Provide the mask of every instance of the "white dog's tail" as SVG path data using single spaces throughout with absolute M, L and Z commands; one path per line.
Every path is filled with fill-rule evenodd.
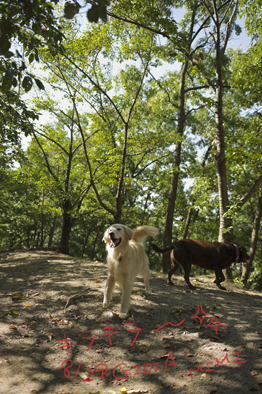
M 133 233 L 132 240 L 144 244 L 145 239 L 149 236 L 153 237 L 154 238 L 157 234 L 158 236 L 159 231 L 157 228 L 149 226 L 141 226 L 134 230 L 133 229 Z

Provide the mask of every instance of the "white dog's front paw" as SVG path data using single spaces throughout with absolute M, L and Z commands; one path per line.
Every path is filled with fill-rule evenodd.
M 104 309 L 108 307 L 109 304 L 110 303 L 104 300 L 103 303 L 103 307 Z
M 125 319 L 129 317 L 129 314 L 127 313 L 122 313 L 122 311 L 119 315 L 120 319 Z

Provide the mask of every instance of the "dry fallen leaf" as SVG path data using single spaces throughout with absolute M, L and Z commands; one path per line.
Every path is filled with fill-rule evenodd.
M 17 327 L 12 325 L 13 326 L 9 326 L 9 329 L 13 329 L 17 330 Z
M 168 340 L 174 338 L 174 335 L 170 335 L 168 336 L 164 336 L 160 339 L 163 340 Z
M 193 354 L 192 354 L 188 352 L 184 353 L 184 356 L 187 357 L 193 357 Z
M 141 346 L 140 346 L 139 350 L 141 351 L 139 352 L 147 353 L 148 351 L 149 350 L 147 346 L 143 345 Z
M 129 390 L 128 389 L 127 394 L 139 394 L 148 393 L 148 390 Z
M 190 372 L 188 372 L 180 374 L 181 377 L 185 377 L 190 376 Z
M 39 291 L 38 293 L 33 294 L 29 297 L 34 297 L 40 295 Z
M 163 353 L 160 357 L 161 358 L 165 358 L 169 356 L 169 352 L 167 352 Z

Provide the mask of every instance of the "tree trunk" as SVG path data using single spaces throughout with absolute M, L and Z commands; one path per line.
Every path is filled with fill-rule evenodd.
M 35 247 L 37 250 L 39 243 L 40 235 L 40 231 L 37 231 L 36 236 L 36 240 Z
M 258 238 L 258 234 L 260 226 L 261 217 L 262 211 L 262 196 L 260 196 L 258 200 L 257 208 L 255 218 L 253 223 L 253 227 L 251 239 L 251 243 L 250 252 L 249 251 L 250 257 L 248 263 L 243 263 L 242 266 L 242 277 L 243 285 L 245 286 L 247 285 L 247 281 L 249 277 L 252 267 L 253 261 L 255 256 Z
M 216 77 L 215 100 L 215 113 L 216 133 L 217 137 L 216 141 L 217 145 L 216 163 L 218 182 L 219 201 L 220 221 L 218 242 L 232 242 L 233 238 L 232 227 L 232 219 L 224 217 L 229 207 L 228 190 L 227 182 L 226 165 L 225 140 L 223 121 L 223 90 L 222 67 L 222 60 L 223 54 L 220 47 L 221 42 L 220 29 L 220 23 L 217 23 L 216 28 L 217 37 L 216 38 Z M 232 281 L 232 269 L 228 268 L 226 271 L 226 278 Z
M 91 261 L 94 258 L 95 254 L 95 249 L 97 242 L 100 231 L 103 226 L 104 222 L 102 220 L 102 222 L 98 229 L 94 240 L 92 249 L 90 257 Z
M 83 257 L 85 252 L 86 247 L 91 231 L 92 233 L 93 227 L 91 226 L 87 233 L 83 244 L 81 253 L 80 257 Z
M 176 142 L 176 147 L 173 168 L 173 172 L 167 210 L 164 234 L 164 246 L 170 245 L 172 242 L 172 238 L 173 222 L 175 203 L 177 195 L 177 192 L 179 176 L 181 157 L 181 148 L 182 144 L 181 140 L 183 135 L 185 118 L 184 108 L 185 104 L 185 85 L 186 73 L 188 65 L 187 60 L 183 65 L 181 69 L 180 78 L 179 97 L 178 116 L 177 135 L 181 137 L 177 143 Z M 171 265 L 169 253 L 165 253 L 163 256 L 163 272 L 169 272 Z
M 71 204 L 70 200 L 65 200 L 62 205 L 62 233 L 61 238 L 60 247 L 59 251 L 64 254 L 69 254 L 69 245 L 70 235 L 72 227 L 72 217 L 70 212 Z
M 185 228 L 183 236 L 183 239 L 187 238 L 189 227 L 193 211 L 193 210 L 195 199 L 192 200 L 194 201 L 192 201 L 190 209 L 188 211 L 186 222 Z
M 30 246 L 30 236 L 31 232 L 30 227 L 27 232 L 27 247 L 29 250 Z
M 195 199 L 192 200 L 190 211 L 189 209 L 186 221 L 186 224 L 184 232 L 183 239 L 187 238 L 189 228 L 192 217 L 193 212 L 193 208 L 195 201 Z M 204 158 L 201 165 L 202 168 L 205 168 L 207 159 L 208 159 L 209 154 L 212 149 L 212 145 L 210 145 L 207 150 L 205 154 Z M 198 208 L 195 212 L 193 220 L 193 222 L 195 222 L 198 216 L 199 210 Z
M 216 135 L 217 133 L 217 147 L 216 162 L 218 181 L 219 203 L 220 216 L 219 237 L 218 242 L 232 242 L 232 231 L 226 231 L 232 224 L 232 220 L 225 217 L 225 213 L 227 212 L 229 206 L 227 181 L 226 166 L 225 141 L 223 122 L 223 93 L 222 88 L 223 84 L 222 77 L 222 63 L 220 51 L 220 45 L 219 29 L 218 32 L 217 45 L 216 80 L 215 108 Z
M 52 247 L 52 243 L 54 234 L 56 221 L 56 217 L 54 216 L 51 228 L 50 229 L 49 235 L 48 248 L 51 248 Z
M 41 216 L 41 220 L 40 237 L 40 243 L 39 247 L 42 249 L 44 245 L 44 189 L 42 192 L 42 199 Z

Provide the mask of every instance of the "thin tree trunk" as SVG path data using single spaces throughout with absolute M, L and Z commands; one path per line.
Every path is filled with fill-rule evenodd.
M 194 210 L 193 208 L 195 201 L 195 199 L 194 198 L 191 204 L 191 208 L 189 209 L 186 221 L 186 224 L 184 232 L 183 239 L 187 238 L 189 228 L 192 217 L 193 211 Z M 202 168 L 204 168 L 210 152 L 212 149 L 212 145 L 210 145 L 207 150 L 201 165 Z M 195 221 L 198 215 L 199 211 L 199 209 L 196 211 L 195 212 L 193 221 Z
M 39 247 L 42 248 L 43 248 L 44 244 L 44 189 L 42 192 L 42 199 L 41 216 L 41 221 L 40 238 L 40 243 Z
M 192 201 L 190 209 L 188 211 L 186 222 L 185 228 L 183 236 L 183 239 L 187 238 L 189 227 L 193 211 L 193 208 L 195 200 L 193 198 L 193 201 Z
M 48 248 L 51 248 L 52 247 L 52 243 L 55 229 L 56 220 L 56 216 L 54 216 L 51 228 L 49 234 Z
M 181 142 L 184 130 L 185 116 L 184 105 L 185 107 L 185 85 L 186 73 L 188 65 L 187 60 L 183 65 L 181 69 L 180 78 L 179 97 L 178 114 L 178 118 L 177 135 L 182 136 L 176 144 L 175 157 L 174 156 L 173 172 L 167 210 L 164 234 L 164 246 L 170 245 L 172 242 L 173 219 L 174 215 L 175 201 L 176 201 L 178 184 L 180 167 L 181 157 L 181 150 L 182 142 Z M 163 272 L 169 272 L 171 265 L 169 253 L 165 253 L 163 256 Z
M 83 244 L 81 253 L 80 257 L 84 257 L 83 256 L 85 252 L 86 247 L 88 240 L 93 228 L 91 227 L 93 226 L 91 226 L 87 233 Z
M 36 235 L 36 242 L 35 247 L 37 250 L 39 243 L 40 235 L 40 231 L 38 231 Z
M 92 249 L 90 257 L 91 261 L 94 258 L 95 254 L 95 248 L 97 243 L 98 237 L 102 227 L 103 227 L 104 221 L 102 221 L 101 225 L 99 227 L 94 240 Z
M 125 133 L 123 149 L 122 158 L 122 164 L 121 171 L 119 177 L 118 187 L 116 197 L 116 210 L 114 216 L 115 223 L 121 223 L 122 211 L 122 196 L 124 180 L 125 169 L 126 163 L 127 147 L 128 127 L 128 122 L 126 122 L 125 125 Z
M 253 224 L 253 226 L 251 240 L 250 253 L 249 251 L 250 257 L 248 263 L 243 263 L 242 266 L 242 277 L 243 285 L 245 286 L 247 285 L 247 281 L 249 277 L 252 267 L 253 261 L 255 256 L 258 238 L 258 234 L 260 226 L 261 217 L 262 211 L 262 196 L 260 196 L 258 200 L 257 208 L 255 218 Z
M 65 200 L 62 207 L 62 233 L 61 238 L 60 247 L 59 251 L 64 254 L 69 254 L 69 242 L 72 226 L 72 217 L 70 211 L 71 206 L 71 202 L 69 200 Z
M 220 216 L 219 237 L 218 241 L 221 242 L 227 241 L 230 242 L 232 241 L 232 231 L 227 231 L 225 232 L 232 223 L 231 220 L 226 218 L 225 215 L 229 207 L 226 165 L 225 143 L 225 139 L 223 121 L 223 91 L 222 68 L 222 59 L 220 47 L 220 26 L 217 25 L 216 57 L 216 81 L 215 104 L 215 123 L 216 121 L 217 147 L 216 162 L 218 181 L 219 202 Z

